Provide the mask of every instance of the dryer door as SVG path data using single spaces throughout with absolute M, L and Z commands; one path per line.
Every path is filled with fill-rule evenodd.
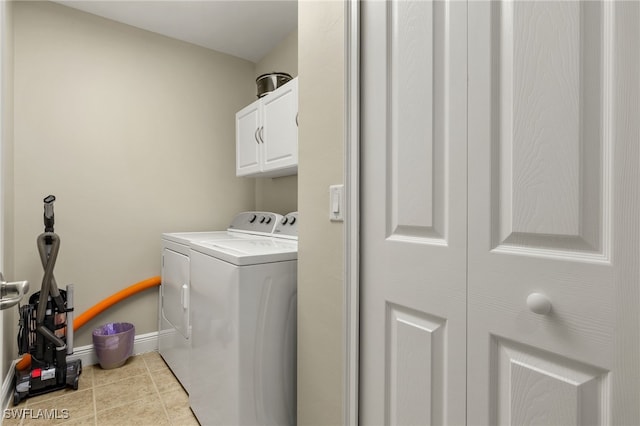
M 186 338 L 189 338 L 189 294 L 190 290 L 189 277 L 189 257 L 164 247 L 163 252 L 162 287 L 162 315 L 174 328 Z

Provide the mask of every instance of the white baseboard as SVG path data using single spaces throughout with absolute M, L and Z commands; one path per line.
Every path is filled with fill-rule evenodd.
M 154 332 L 134 336 L 134 340 L 133 353 L 134 355 L 158 350 L 158 332 Z M 93 345 L 87 345 L 82 347 L 74 348 L 73 354 L 68 355 L 67 359 L 72 360 L 81 359 L 83 366 L 93 365 L 98 364 L 98 360 L 94 350 Z
M 13 382 L 15 366 L 19 360 L 13 360 L 2 385 L 1 392 L 1 405 L 4 409 L 8 408 L 13 398 Z M 4 419 L 4 415 L 2 415 L 2 420 Z
M 145 333 L 147 334 L 135 335 L 134 340 L 133 353 L 134 355 L 158 350 L 158 332 Z M 8 408 L 13 398 L 13 381 L 15 364 L 19 361 L 15 359 L 12 363 L 2 384 L 1 393 L 1 405 L 4 409 Z M 98 360 L 94 350 L 93 345 L 87 345 L 81 347 L 75 348 L 73 354 L 68 355 L 67 359 L 72 360 L 81 359 L 83 366 L 93 365 L 98 364 Z M 0 421 L 4 416 L 0 416 Z

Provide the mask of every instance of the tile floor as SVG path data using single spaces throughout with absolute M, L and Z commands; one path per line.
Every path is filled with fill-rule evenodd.
M 79 389 L 75 391 L 69 388 L 23 400 L 12 409 L 24 414 L 16 416 L 22 418 L 8 418 L 6 413 L 2 425 L 45 425 L 52 424 L 101 426 L 106 425 L 182 425 L 186 426 L 199 424 L 188 406 L 188 396 L 160 356 L 156 351 L 130 357 L 126 364 L 116 369 L 102 370 L 99 365 L 91 366 L 84 366 L 79 382 Z M 42 413 L 57 414 L 58 419 L 43 419 Z M 63 410 L 67 410 L 68 417 Z

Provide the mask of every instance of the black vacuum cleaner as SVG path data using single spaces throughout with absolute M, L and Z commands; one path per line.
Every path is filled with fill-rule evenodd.
M 14 406 L 23 399 L 68 387 L 77 390 L 82 367 L 81 360 L 67 360 L 67 355 L 73 354 L 73 284 L 68 285 L 65 290 L 58 290 L 53 272 L 60 245 L 60 239 L 54 231 L 54 217 L 53 204 L 56 196 L 50 195 L 44 198 L 44 232 L 37 237 L 37 244 L 44 272 L 41 289 L 30 297 L 28 304 L 20 307 L 19 316 L 18 350 L 20 355 L 30 356 L 31 364 L 20 362 L 16 365 L 14 380 Z

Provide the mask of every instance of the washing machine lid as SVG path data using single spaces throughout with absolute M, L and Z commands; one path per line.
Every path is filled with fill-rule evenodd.
M 234 217 L 227 230 L 204 232 L 191 232 L 165 233 L 161 236 L 167 240 L 182 244 L 187 245 L 193 242 L 205 241 L 241 239 L 253 238 L 257 236 L 271 236 L 276 226 L 283 219 L 282 215 L 270 212 L 252 211 L 248 211 L 239 213 Z
M 238 239 L 248 239 L 257 237 L 254 235 L 229 231 L 214 231 L 210 232 L 195 232 L 173 233 L 165 233 L 161 235 L 163 239 L 175 242 L 181 244 L 188 245 L 193 242 L 204 241 L 229 240 Z
M 190 245 L 192 249 L 202 253 L 236 265 L 242 266 L 296 260 L 298 246 L 297 241 L 288 240 L 279 238 L 270 238 L 265 237 L 256 239 L 208 241 L 195 242 Z

